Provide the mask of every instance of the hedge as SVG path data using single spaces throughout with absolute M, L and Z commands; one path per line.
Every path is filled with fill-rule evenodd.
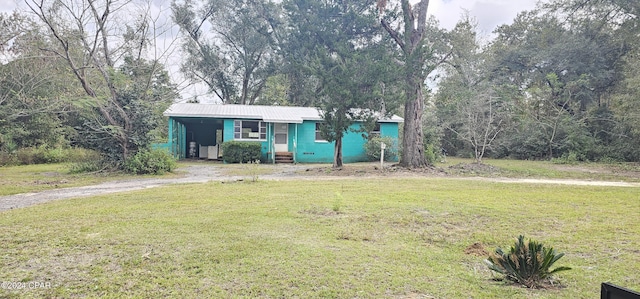
M 259 161 L 261 157 L 261 143 L 257 142 L 228 141 L 223 143 L 222 142 L 223 160 L 227 163 L 249 163 Z

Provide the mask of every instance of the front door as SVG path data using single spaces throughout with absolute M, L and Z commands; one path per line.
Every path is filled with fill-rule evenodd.
M 275 151 L 278 152 L 288 152 L 288 124 L 284 123 L 275 123 L 274 137 Z

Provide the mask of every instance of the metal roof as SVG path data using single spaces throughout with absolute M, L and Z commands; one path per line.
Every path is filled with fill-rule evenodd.
M 279 123 L 301 123 L 305 120 L 323 120 L 320 111 L 316 108 L 310 107 L 276 106 L 244 105 L 218 104 L 186 103 L 174 103 L 164 112 L 164 116 L 177 117 L 225 118 L 242 119 L 258 119 L 266 122 Z M 381 122 L 403 122 L 403 119 L 395 115 L 391 117 L 379 120 Z

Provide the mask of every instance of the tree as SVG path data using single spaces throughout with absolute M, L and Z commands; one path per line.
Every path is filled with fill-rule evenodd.
M 500 105 L 492 99 L 497 98 L 493 89 L 487 81 L 486 52 L 483 51 L 477 36 L 477 29 L 473 19 L 466 15 L 463 20 L 457 23 L 454 29 L 446 34 L 451 48 L 451 56 L 440 68 L 441 77 L 438 91 L 435 98 L 435 104 L 437 108 L 439 125 L 444 129 L 443 147 L 450 153 L 455 153 L 464 146 L 459 145 L 463 142 L 471 146 L 477 163 L 480 162 L 499 134 L 504 128 L 506 117 L 502 108 L 504 101 L 500 101 Z
M 186 55 L 182 68 L 183 72 L 193 79 L 204 81 L 210 89 L 223 103 L 244 104 L 254 104 L 262 92 L 275 67 L 276 55 L 272 48 L 273 23 L 277 17 L 276 4 L 262 0 L 238 0 L 226 1 L 204 0 L 200 8 L 191 0 L 186 0 L 182 3 L 172 1 L 173 19 L 185 34 L 183 46 Z
M 342 167 L 342 138 L 354 122 L 372 118 L 374 109 L 379 111 L 385 99 L 383 91 L 384 86 L 385 48 L 375 41 L 380 35 L 370 1 L 365 0 L 353 1 L 290 0 L 283 3 L 287 13 L 290 29 L 285 46 L 290 64 L 302 71 L 308 83 L 313 84 L 311 90 L 315 91 L 315 101 L 309 101 L 322 111 L 324 122 L 321 127 L 321 133 L 327 141 L 334 142 L 334 167 Z
M 637 37 L 640 32 L 640 2 L 631 0 L 581 0 L 559 1 L 555 0 L 545 5 L 544 9 L 553 12 L 559 12 L 566 18 L 565 22 L 579 28 L 594 40 L 602 50 L 598 58 L 605 58 L 608 64 L 604 71 L 595 72 L 597 78 L 601 73 L 611 74 L 614 79 L 605 91 L 601 93 L 597 99 L 597 105 L 592 105 L 587 112 L 585 123 L 593 138 L 595 146 L 590 146 L 590 156 L 630 161 L 640 161 L 640 153 L 637 149 L 638 132 L 637 99 L 640 94 L 636 88 L 638 80 L 638 67 L 637 58 L 640 51 L 640 44 Z M 594 68 L 602 68 L 599 63 L 602 59 L 594 60 Z
M 424 109 L 424 83 L 426 76 L 447 58 L 449 53 L 439 58 L 435 57 L 434 40 L 428 40 L 429 34 L 433 34 L 434 28 L 429 28 L 427 20 L 427 11 L 429 4 L 429 0 L 422 0 L 412 7 L 409 0 L 401 0 L 402 18 L 402 28 L 392 28 L 393 23 L 387 20 L 388 16 L 382 16 L 380 21 L 382 26 L 394 40 L 400 50 L 405 85 L 404 90 L 405 98 L 404 111 L 403 150 L 399 165 L 410 168 L 423 167 L 428 165 L 424 151 L 422 124 Z M 382 14 L 388 4 L 386 0 L 378 0 L 377 5 Z
M 60 0 L 49 1 L 39 0 L 30 0 L 26 3 L 48 30 L 53 43 L 48 45 L 44 50 L 63 60 L 81 88 L 83 94 L 68 95 L 74 98 L 74 105 L 85 108 L 83 129 L 88 135 L 83 137 L 92 141 L 90 145 L 104 154 L 106 158 L 120 166 L 143 145 L 139 136 L 141 132 L 137 131 L 136 111 L 127 92 L 127 81 L 121 81 L 126 77 L 140 75 L 141 89 L 136 90 L 135 99 L 150 99 L 146 95 L 154 92 L 157 76 L 163 72 L 163 67 L 156 57 L 143 65 L 147 71 L 122 73 L 118 68 L 123 65 L 131 65 L 144 60 L 145 50 L 149 47 L 156 48 L 152 43 L 155 39 L 155 21 L 149 13 L 149 8 L 140 12 L 140 19 L 131 19 L 132 9 L 137 3 L 132 1 L 104 0 L 100 1 Z M 175 93 L 166 93 L 161 103 L 167 104 Z M 135 63 L 124 62 L 125 58 Z M 153 118 L 145 120 L 153 123 Z M 172 89 L 170 85 L 163 86 Z
M 473 150 L 476 163 L 482 163 L 482 160 L 486 153 L 492 146 L 498 135 L 504 131 L 506 126 L 508 116 L 505 112 L 505 103 L 497 98 L 490 95 L 482 94 L 476 94 L 475 96 L 468 98 L 463 101 L 458 102 L 458 108 L 459 114 L 456 122 L 460 126 L 449 126 L 448 129 L 452 131 L 462 139 L 470 144 Z
M 47 45 L 46 32 L 42 32 L 37 24 L 25 15 L 15 12 L 10 15 L 0 14 L 0 54 L 6 61 L 0 63 L 0 151 L 10 153 L 20 148 L 45 146 L 50 148 L 68 145 L 67 136 L 70 130 L 64 123 L 70 107 L 64 102 L 64 97 L 72 88 L 68 87 L 66 83 L 69 77 L 64 71 L 62 62 L 54 57 L 47 56 L 39 49 Z
M 515 19 L 513 25 L 505 25 L 496 30 L 498 36 L 490 46 L 492 64 L 489 78 L 494 85 L 507 86 L 519 92 L 514 98 L 514 107 L 520 115 L 520 130 L 512 130 L 510 136 L 524 135 L 513 139 L 511 149 L 522 150 L 524 144 L 534 145 L 524 157 L 531 158 L 541 158 L 540 153 L 545 152 L 544 156 L 551 158 L 571 153 L 595 157 L 600 154 L 588 154 L 591 142 L 586 142 L 589 138 L 596 140 L 603 136 L 593 124 L 598 124 L 591 119 L 601 117 L 591 112 L 598 107 L 609 106 L 610 94 L 621 79 L 621 60 L 629 50 L 628 46 L 613 33 L 612 28 L 591 22 L 564 22 L 553 15 L 539 11 L 523 12 Z M 532 125 L 536 130 L 532 133 L 529 129 Z M 540 146 L 545 146 L 544 152 L 540 150 Z M 601 139 L 600 143 L 605 143 L 607 139 Z

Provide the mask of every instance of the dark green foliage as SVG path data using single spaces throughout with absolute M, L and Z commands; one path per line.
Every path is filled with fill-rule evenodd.
M 500 248 L 496 249 L 495 253 L 489 256 L 486 261 L 490 269 L 504 275 L 506 279 L 523 285 L 530 288 L 540 287 L 545 282 L 549 280 L 553 274 L 557 272 L 572 269 L 568 267 L 560 267 L 550 270 L 551 266 L 562 257 L 565 253 L 558 253 L 552 248 L 543 247 L 543 244 L 531 240 L 524 242 L 524 236 L 520 235 L 516 243 L 506 253 Z
M 9 60 L 0 63 L 0 164 L 21 164 L 17 157 L 18 151 L 27 148 L 29 152 L 45 147 L 49 149 L 58 148 L 67 146 L 70 129 L 64 123 L 67 116 L 68 107 L 64 97 L 58 95 L 73 88 L 67 81 L 68 77 L 60 68 L 60 60 L 55 57 L 49 56 L 43 60 L 41 49 L 46 48 L 44 35 L 39 30 L 37 25 L 25 15 L 17 12 L 11 15 L 0 14 L 0 56 L 4 56 Z
M 321 109 L 324 123 L 321 129 L 322 138 L 330 142 L 334 142 L 334 167 L 342 167 L 342 139 L 349 128 L 355 121 L 373 118 L 370 112 L 385 107 L 389 112 L 393 107 L 387 105 L 394 84 L 390 83 L 393 72 L 394 63 L 389 60 L 388 52 L 385 46 L 372 3 L 365 1 L 349 1 L 289 0 L 283 2 L 283 8 L 292 27 L 285 45 L 286 53 L 286 68 L 295 82 L 291 82 L 292 90 L 290 103 L 308 103 Z M 304 100 L 305 96 L 313 99 Z
M 38 164 L 55 163 L 66 162 L 67 160 L 66 154 L 67 154 L 66 150 L 59 148 L 50 148 L 46 146 L 42 146 L 38 147 L 33 147 L 23 148 L 19 149 L 16 153 L 18 159 L 21 163 L 19 164 Z
M 222 144 L 223 158 L 226 163 L 249 163 L 259 161 L 261 157 L 261 144 L 257 142 L 228 141 L 223 143 Z
M 425 155 L 425 159 L 429 165 L 434 165 L 437 159 L 437 157 L 441 156 L 441 151 L 438 150 L 433 144 L 425 143 L 425 152 L 424 150 Z
M 80 173 L 96 172 L 106 170 L 113 168 L 113 165 L 103 158 L 100 153 L 92 150 L 85 149 L 79 148 L 74 148 L 69 157 L 69 161 L 73 162 L 69 168 L 69 173 L 75 174 Z
M 364 147 L 365 152 L 367 157 L 370 161 L 380 161 L 380 144 L 383 143 L 387 146 L 384 153 L 384 160 L 389 161 L 397 157 L 398 153 L 397 144 L 397 140 L 388 136 L 384 137 L 375 136 L 370 138 L 365 142 Z
M 442 128 L 438 126 L 438 118 L 434 110 L 426 110 L 424 116 L 425 116 L 423 128 L 423 134 L 424 140 L 423 142 L 425 159 L 429 165 L 434 165 L 439 158 L 443 158 L 443 150 L 444 148 L 441 144 L 441 139 L 444 132 L 443 132 Z
M 124 166 L 126 171 L 135 174 L 163 174 L 166 172 L 171 172 L 177 165 L 175 160 L 166 150 L 148 150 L 141 150 L 127 160 Z
M 277 55 L 273 52 L 274 44 L 274 33 L 273 26 L 279 23 L 279 6 L 269 1 L 231 0 L 227 1 L 172 1 L 171 7 L 173 20 L 185 35 L 182 47 L 185 54 L 182 61 L 182 71 L 187 77 L 200 80 L 208 86 L 210 91 L 220 98 L 224 103 L 243 104 L 254 104 L 264 90 L 267 80 L 276 67 Z

